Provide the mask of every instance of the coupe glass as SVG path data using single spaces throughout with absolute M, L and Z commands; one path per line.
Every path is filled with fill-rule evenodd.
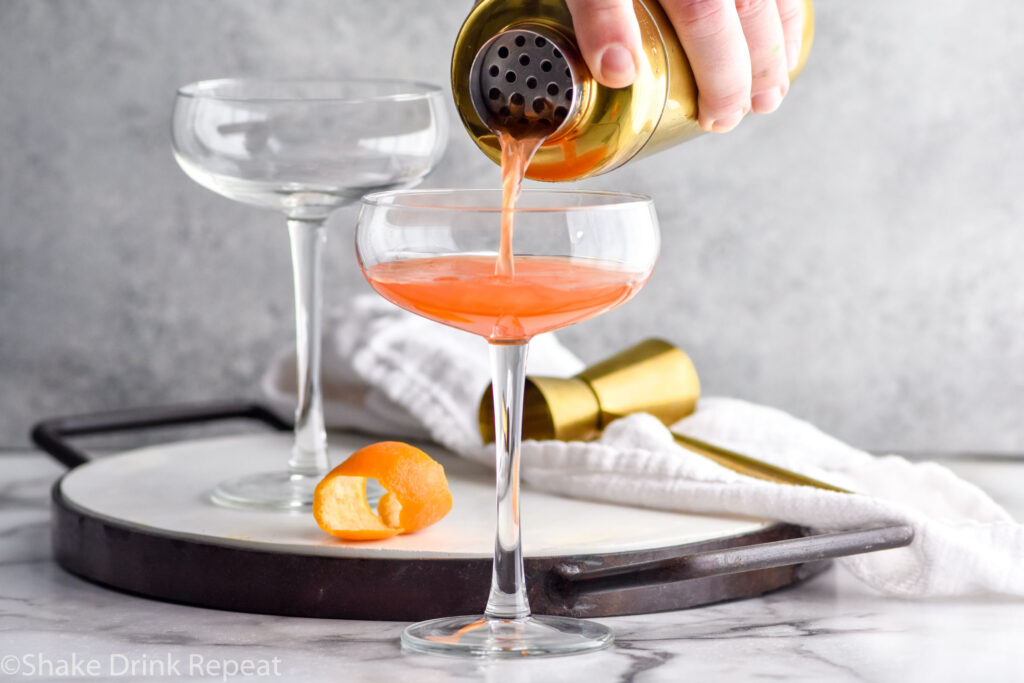
M 328 470 L 327 446 L 320 391 L 322 252 L 326 239 L 325 220 L 334 209 L 357 200 L 368 192 L 412 186 L 426 176 L 442 155 L 448 134 L 441 88 L 426 84 L 385 80 L 307 81 L 224 79 L 189 84 L 177 91 L 172 124 L 173 152 L 178 163 L 191 178 L 208 189 L 239 202 L 277 210 L 285 214 L 291 240 L 297 336 L 297 406 L 295 414 L 295 442 L 285 471 L 252 474 L 217 484 L 212 497 L 215 503 L 235 507 L 297 510 L 310 509 L 316 484 Z
M 364 198 L 357 226 L 356 245 L 361 268 L 373 288 L 391 302 L 423 317 L 485 337 L 490 346 L 495 416 L 497 508 L 497 526 L 491 590 L 483 615 L 441 618 L 412 625 L 402 635 L 403 646 L 415 652 L 469 656 L 521 658 L 525 655 L 560 655 L 601 649 L 613 641 L 612 631 L 598 623 L 562 617 L 531 616 L 525 586 L 519 522 L 519 454 L 527 345 L 532 336 L 594 317 L 630 299 L 646 282 L 656 261 L 660 241 L 652 200 L 642 196 L 596 192 L 524 191 L 514 211 L 513 273 L 496 275 L 502 208 L 500 191 L 474 190 L 382 192 Z

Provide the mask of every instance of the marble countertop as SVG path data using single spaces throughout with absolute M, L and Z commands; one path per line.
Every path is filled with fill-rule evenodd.
M 449 681 L 648 681 L 777 679 L 791 681 L 1024 681 L 1019 650 L 1024 640 L 1024 602 L 995 598 L 911 602 L 882 597 L 835 568 L 803 584 L 762 597 L 682 611 L 601 620 L 616 631 L 615 648 L 598 654 L 523 662 L 471 662 L 401 654 L 398 640 L 403 623 L 304 619 L 233 613 L 164 603 L 107 590 L 65 573 L 52 561 L 49 534 L 49 488 L 63 470 L 40 453 L 12 452 L 0 454 L 0 671 L 0 680 L 80 679 L 177 680 L 395 681 L 413 679 L 418 683 Z M 946 460 L 948 466 L 988 491 L 1019 519 L 1024 518 L 1024 460 Z

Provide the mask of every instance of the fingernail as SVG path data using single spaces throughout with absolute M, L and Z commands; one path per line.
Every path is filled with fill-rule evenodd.
M 751 99 L 751 107 L 753 112 L 761 114 L 766 114 L 775 111 L 779 106 L 783 98 L 783 93 L 781 88 L 773 88 L 754 94 Z
M 712 121 L 708 125 L 702 126 L 706 131 L 718 133 L 728 132 L 737 126 L 745 114 L 744 110 L 739 110 L 729 115 Z
M 786 44 L 787 67 L 787 71 L 792 71 L 796 68 L 800 54 L 800 42 L 796 41 L 791 41 Z
M 605 49 L 601 56 L 599 61 L 602 79 L 614 84 L 618 87 L 624 87 L 632 83 L 636 77 L 636 66 L 631 53 L 623 45 L 613 44 Z

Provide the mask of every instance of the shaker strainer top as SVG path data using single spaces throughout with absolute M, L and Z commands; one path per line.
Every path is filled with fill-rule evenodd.
M 556 44 L 551 37 L 532 29 L 512 29 L 499 34 L 484 44 L 475 57 L 470 76 L 472 102 L 478 115 L 491 128 L 503 128 L 515 134 L 534 131 L 551 135 L 573 118 L 580 107 L 580 59 L 572 48 Z

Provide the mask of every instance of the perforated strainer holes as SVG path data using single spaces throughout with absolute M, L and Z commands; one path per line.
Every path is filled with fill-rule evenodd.
M 574 88 L 572 72 L 561 50 L 544 37 L 531 30 L 517 29 L 500 34 L 489 42 L 478 56 L 475 68 L 479 84 L 478 97 L 474 97 L 474 104 L 491 127 L 503 127 L 515 135 L 520 130 L 526 132 L 533 127 L 554 129 L 564 123 L 572 108 Z

